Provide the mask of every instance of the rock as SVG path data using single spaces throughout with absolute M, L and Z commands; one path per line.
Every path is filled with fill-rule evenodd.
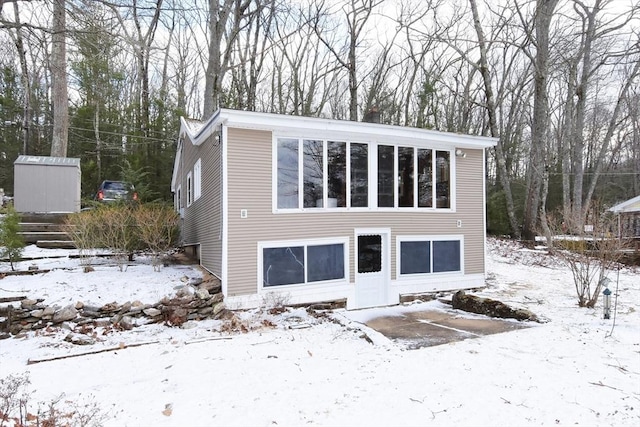
M 119 311 L 120 315 L 121 314 L 127 313 L 130 310 L 132 306 L 131 302 L 125 302 L 121 307 Z
M 75 308 L 78 310 L 80 310 L 84 308 L 84 303 L 80 301 L 77 301 L 75 305 Z
M 209 299 L 210 297 L 208 290 L 200 288 L 197 288 L 195 292 L 196 297 L 202 300 Z
M 177 291 L 176 294 L 177 297 L 180 298 L 188 297 L 192 295 L 192 293 L 191 288 L 187 287 L 183 287 Z
M 213 306 L 213 316 L 214 316 L 218 315 L 221 311 L 225 310 L 226 306 L 225 306 L 224 302 L 219 302 Z
M 491 317 L 504 318 L 511 318 L 523 321 L 526 320 L 540 322 L 536 315 L 524 309 L 515 309 L 499 301 L 487 298 L 483 298 L 467 294 L 462 290 L 454 293 L 452 300 L 452 308 L 459 309 L 469 312 L 486 315 Z
M 198 278 L 191 278 L 188 283 L 190 286 L 194 286 L 194 287 L 198 286 L 203 283 L 203 279 L 200 277 L 196 277 Z
M 42 309 L 38 309 L 40 310 L 32 310 L 29 315 L 37 318 L 41 318 L 43 316 L 44 310 Z
M 66 307 L 57 311 L 53 314 L 52 321 L 54 323 L 59 323 L 75 319 L 78 315 L 78 311 L 75 307 L 71 306 Z
M 143 310 L 141 311 L 147 316 L 152 317 L 156 317 L 161 315 L 162 313 L 161 311 L 155 308 L 151 307 Z
M 73 344 L 78 345 L 90 345 L 95 344 L 96 340 L 86 335 L 82 334 L 71 333 L 66 336 L 64 340 Z
M 202 316 L 206 316 L 212 313 L 213 312 L 213 308 L 212 306 L 208 306 L 203 308 L 198 309 L 197 313 Z
M 21 307 L 27 309 L 33 308 L 38 302 L 38 300 L 30 299 L 24 299 L 19 303 L 21 303 Z
M 100 311 L 105 312 L 114 312 L 119 311 L 119 306 L 117 302 L 112 302 L 107 304 L 106 304 L 100 308 Z
M 119 326 L 126 330 L 131 330 L 135 326 L 133 318 L 129 316 L 123 316 L 119 323 L 118 324 Z
M 214 294 L 209 302 L 210 304 L 214 305 L 223 301 L 224 297 L 222 293 L 220 292 L 221 293 L 216 293 Z
M 166 324 L 172 326 L 180 326 L 186 322 L 188 313 L 187 310 L 181 307 L 173 306 L 169 306 L 164 309 L 162 314 Z

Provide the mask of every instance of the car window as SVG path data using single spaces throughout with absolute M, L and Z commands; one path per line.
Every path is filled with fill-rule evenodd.
M 105 189 L 109 190 L 126 191 L 127 187 L 124 183 L 120 182 L 107 182 L 109 183 L 105 183 Z

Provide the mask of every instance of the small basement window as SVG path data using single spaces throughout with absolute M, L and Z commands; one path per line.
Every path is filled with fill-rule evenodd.
M 402 237 L 398 236 L 398 251 L 400 275 L 402 276 L 420 274 L 425 274 L 449 272 L 462 272 L 463 240 L 462 236 L 446 236 Z
M 319 244 L 293 244 L 285 246 L 281 246 L 276 242 L 261 244 L 261 256 L 262 286 L 267 287 L 290 285 L 300 285 L 318 282 L 339 280 L 346 279 L 346 241 L 337 243 L 332 242 Z

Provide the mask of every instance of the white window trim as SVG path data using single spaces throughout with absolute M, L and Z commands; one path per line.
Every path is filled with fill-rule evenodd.
M 464 274 L 464 235 L 460 234 L 454 235 L 400 235 L 396 236 L 396 280 L 413 280 L 417 278 L 428 278 L 438 276 L 457 275 Z M 421 273 L 405 274 L 401 274 L 401 242 L 415 242 L 418 241 L 460 241 L 460 270 L 456 271 Z M 430 264 L 433 269 L 433 249 L 430 252 L 431 257 Z
M 193 198 L 193 202 L 197 201 L 201 196 L 201 174 L 202 176 L 201 169 L 201 159 L 199 158 L 194 165 L 193 176 L 194 179 L 193 182 L 194 193 Z
M 182 194 L 181 185 L 179 185 L 176 190 L 175 197 L 176 195 L 175 206 L 174 204 L 175 209 L 177 212 L 181 212 L 182 208 Z
M 308 289 L 324 287 L 328 285 L 348 283 L 350 277 L 349 264 L 349 237 L 329 237 L 327 238 L 306 239 L 294 240 L 264 241 L 258 242 L 257 255 L 257 267 L 258 293 L 269 292 L 282 289 Z M 305 283 L 299 284 L 282 285 L 265 287 L 263 284 L 263 249 L 288 247 L 291 246 L 305 246 Z M 343 244 L 344 248 L 344 268 L 345 278 L 313 282 L 307 282 L 307 270 L 306 265 L 307 259 L 306 255 L 307 251 L 307 246 L 324 245 L 330 245 L 333 244 Z
M 403 212 L 426 212 L 449 213 L 456 212 L 456 182 L 457 170 L 455 148 L 443 148 L 436 145 L 429 146 L 407 142 L 400 142 L 392 143 L 388 142 L 364 141 L 346 137 L 336 138 L 278 135 L 274 134 L 272 138 L 272 213 L 315 212 L 329 211 L 334 212 L 358 211 Z M 394 146 L 394 159 L 397 159 L 398 147 L 414 147 L 414 198 L 415 202 L 413 207 L 398 207 L 398 162 L 394 160 L 394 207 L 378 207 L 378 174 L 377 153 L 379 145 Z M 436 151 L 449 152 L 450 171 L 449 208 L 436 208 L 434 199 L 434 207 L 417 207 L 417 180 L 416 176 L 417 160 L 415 149 L 432 149 L 435 162 Z M 278 161 L 277 152 L 279 138 L 298 139 L 298 208 L 278 208 Z M 325 142 L 323 149 L 323 181 L 324 191 L 322 208 L 304 208 L 303 140 L 321 140 Z M 328 175 L 327 141 L 335 141 L 347 142 L 347 163 L 346 167 L 347 181 L 347 207 L 327 208 L 327 201 Z M 369 207 L 351 207 L 350 148 L 350 143 L 368 144 L 369 148 L 369 168 L 368 172 L 369 184 Z M 436 169 L 435 164 L 432 171 L 434 186 L 436 181 Z
M 187 175 L 187 207 L 191 206 L 193 202 L 193 180 L 192 173 L 190 170 Z

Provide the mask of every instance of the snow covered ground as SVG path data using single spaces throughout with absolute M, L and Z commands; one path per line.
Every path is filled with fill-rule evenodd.
M 100 343 L 81 347 L 64 341 L 67 330 L 46 330 L 0 341 L 0 378 L 28 375 L 30 396 L 27 405 L 30 412 L 45 411 L 52 401 L 58 409 L 66 407 L 87 418 L 106 426 L 296 426 L 303 425 L 342 426 L 438 425 L 501 426 L 551 425 L 640 426 L 640 275 L 637 269 L 624 268 L 611 274 L 613 292 L 617 284 L 616 319 L 603 320 L 601 304 L 595 309 L 579 308 L 570 271 L 559 261 L 541 251 L 525 250 L 513 242 L 489 239 L 487 288 L 477 294 L 529 309 L 549 322 L 529 328 L 412 351 L 386 339 L 355 320 L 401 309 L 396 307 L 353 313 L 338 310 L 329 318 L 310 317 L 303 308 L 272 315 L 259 310 L 240 313 L 242 319 L 254 329 L 247 333 L 221 333 L 222 321 L 187 322 L 182 329 L 153 324 L 99 336 Z M 95 272 L 83 273 L 78 260 L 65 257 L 71 251 L 45 251 L 29 246 L 25 256 L 64 256 L 24 262 L 19 269 L 35 264 L 41 269 L 56 269 L 36 276 L 9 276 L 0 280 L 0 296 L 24 295 L 45 298 L 45 304 L 65 306 L 81 300 L 87 304 L 134 301 L 153 303 L 201 273 L 193 267 L 177 265 L 154 272 L 150 264 L 142 261 L 123 272 L 105 259 L 96 260 Z M 27 365 L 29 360 L 117 348 L 121 349 Z M 363 331 L 374 338 L 374 345 L 363 339 Z M 0 271 L 9 270 L 8 263 L 0 263 Z

